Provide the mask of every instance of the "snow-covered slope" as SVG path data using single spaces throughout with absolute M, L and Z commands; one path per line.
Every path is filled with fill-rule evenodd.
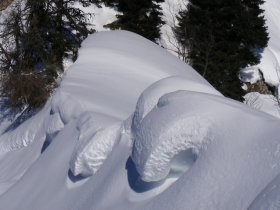
M 268 43 L 268 47 L 262 52 L 259 52 L 261 57 L 261 62 L 255 66 L 250 66 L 242 70 L 240 75 L 243 82 L 256 83 L 260 78 L 258 69 L 262 71 L 265 82 L 277 89 L 279 88 L 280 65 L 280 47 L 279 43 L 280 35 L 280 26 L 278 21 L 280 14 L 280 1 L 276 0 L 268 0 L 261 7 L 264 11 L 265 17 L 270 39 Z M 171 29 L 177 24 L 176 16 L 180 10 L 184 10 L 188 1 L 186 0 L 167 0 L 160 4 L 163 9 L 163 18 L 166 24 L 161 27 L 161 31 L 162 35 L 159 41 L 160 45 L 167 49 L 170 52 L 177 56 L 178 49 L 180 48 Z M 92 20 L 93 26 L 97 31 L 109 30 L 102 27 L 104 25 L 115 20 L 116 11 L 103 5 L 102 8 L 98 8 L 94 7 L 84 8 L 85 12 L 91 12 L 96 14 L 95 18 Z M 276 117 L 280 118 L 280 114 L 278 108 L 278 104 L 274 101 L 272 96 L 259 96 L 257 102 L 258 106 L 251 105 Z M 258 97 L 258 93 L 253 94 L 254 98 Z M 249 98 L 251 94 L 245 96 L 245 100 Z M 247 105 L 251 103 L 247 101 Z M 259 104 L 263 104 L 260 107 Z
M 280 123 L 278 119 L 238 102 L 225 98 L 190 67 L 157 45 L 135 34 L 124 31 L 95 33 L 85 40 L 79 54 L 78 60 L 71 66 L 64 77 L 60 87 L 43 110 L 17 127 L 13 127 L 0 136 L 1 149 L 0 154 L 0 209 L 130 209 L 167 209 L 247 209 L 260 192 L 280 173 L 280 150 L 279 129 Z
M 261 63 L 256 66 L 252 67 L 248 67 L 245 71 L 248 75 L 248 78 L 242 78 L 246 81 L 253 83 L 259 78 L 257 71 L 259 68 L 263 72 L 264 78 L 269 85 L 278 87 L 279 83 L 279 75 L 277 75 L 277 70 L 280 71 L 279 67 L 280 59 L 280 46 L 279 42 L 280 36 L 280 27 L 279 23 L 278 18 L 280 14 L 280 2 L 277 0 L 269 0 L 264 3 L 261 7 L 264 11 L 264 15 L 266 20 L 266 24 L 269 34 L 270 39 L 267 46 L 261 54 Z

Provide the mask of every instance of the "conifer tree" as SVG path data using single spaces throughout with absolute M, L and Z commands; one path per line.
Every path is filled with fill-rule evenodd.
M 136 0 L 105 0 L 105 4 L 106 3 L 116 8 L 121 14 L 116 15 L 117 21 L 111 23 L 105 26 L 113 30 L 118 29 L 126 30 L 131 31 L 140 35 L 150 40 L 155 42 L 160 36 L 160 27 L 165 23 L 161 17 L 163 15 L 161 11 L 162 9 L 158 3 L 164 2 L 164 0 L 140 0 L 142 1 Z
M 49 95 L 56 86 L 56 79 L 59 73 L 63 71 L 63 58 L 70 56 L 74 58 L 81 43 L 92 31 L 88 29 L 88 18 L 90 18 L 90 14 L 86 14 L 78 8 L 73 7 L 74 3 L 80 3 L 87 7 L 93 3 L 99 4 L 99 0 L 27 0 L 24 6 L 20 3 L 16 5 L 1 25 L 0 36 L 0 54 L 1 94 L 9 98 L 9 106 L 15 109 L 21 109 L 27 106 L 29 110 L 45 103 Z
M 190 0 L 186 10 L 179 12 L 177 17 L 179 24 L 174 30 L 178 41 L 188 49 L 188 54 L 187 56 L 189 64 L 211 83 L 217 89 L 226 96 L 238 100 L 242 100 L 243 91 L 241 88 L 241 83 L 238 77 L 239 70 L 249 65 L 254 65 L 259 63 L 259 56 L 256 52 L 267 46 L 268 36 L 262 9 L 259 6 L 265 1 L 261 0 Z

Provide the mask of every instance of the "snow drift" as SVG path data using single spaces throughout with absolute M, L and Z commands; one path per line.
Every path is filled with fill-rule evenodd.
M 0 154 L 0 164 L 2 168 L 0 172 L 0 205 L 1 209 L 156 209 L 246 209 L 251 205 L 256 209 L 260 204 L 254 200 L 265 187 L 280 174 L 279 155 L 280 121 L 276 118 L 238 102 L 225 98 L 190 67 L 153 43 L 135 34 L 123 31 L 97 33 L 87 38 L 81 48 L 78 59 L 69 69 L 63 79 L 61 86 L 43 110 L 14 129 L 8 131 L 0 136 L 1 149 Z M 31 137 L 23 138 L 23 133 L 35 133 Z

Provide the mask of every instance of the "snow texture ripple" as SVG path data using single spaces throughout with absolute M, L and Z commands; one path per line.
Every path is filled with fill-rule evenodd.
M 79 120 L 77 129 L 80 131 L 79 138 L 76 146 L 72 154 L 70 162 L 70 168 L 74 175 L 76 176 L 80 174 L 85 177 L 89 176 L 97 172 L 100 167 L 104 162 L 113 149 L 116 143 L 120 140 L 121 134 L 122 123 L 115 124 L 111 125 L 102 124 L 95 113 L 87 113 L 81 116 Z

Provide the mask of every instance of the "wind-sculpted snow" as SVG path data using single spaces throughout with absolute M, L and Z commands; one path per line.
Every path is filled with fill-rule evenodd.
M 159 109 L 157 108 L 165 106 L 164 103 L 170 98 L 162 97 L 159 101 L 159 99 L 163 94 L 179 90 L 185 90 L 201 92 L 222 96 L 219 92 L 210 86 L 205 85 L 183 77 L 173 76 L 157 81 L 146 89 L 139 98 L 132 119 L 131 131 L 133 135 L 134 145 L 132 153 L 132 157 L 141 176 L 142 180 L 147 181 L 157 181 L 165 177 L 169 173 L 172 159 L 182 151 L 190 149 L 197 155 L 204 143 L 204 140 L 208 134 L 208 128 L 210 124 L 207 120 L 202 119 L 198 116 L 183 116 L 184 111 L 180 108 L 174 109 L 170 106 L 166 107 L 178 113 L 173 113 L 165 108 Z M 157 115 L 156 120 L 151 123 L 151 118 L 152 118 Z M 162 112 L 156 114 L 159 110 Z M 163 158 L 161 154 L 165 153 Z M 148 114 L 149 112 L 155 114 Z
M 65 124 L 69 123 L 72 120 L 79 118 L 86 110 L 86 109 L 82 103 L 76 98 L 68 93 L 63 92 L 58 90 L 52 98 L 51 101 L 51 108 L 50 113 L 47 114 L 44 121 L 44 128 L 46 135 L 48 141 L 51 142 L 61 129 L 63 129 Z
M 199 156 L 201 150 L 206 148 L 207 144 L 212 141 L 211 129 L 213 129 L 211 121 L 204 116 L 199 114 L 195 114 L 191 112 L 192 107 L 186 96 L 189 91 L 176 91 L 176 92 L 166 94 L 159 99 L 156 107 L 155 107 L 145 116 L 140 124 L 136 126 L 131 126 L 138 128 L 133 131 L 134 139 L 134 143 L 132 153 L 132 158 L 140 175 L 143 180 L 148 182 L 153 181 L 157 181 L 166 177 L 170 171 L 173 158 L 181 152 L 186 151 L 191 149 L 194 156 Z M 182 164 L 182 170 L 185 168 Z
M 163 126 L 160 117 L 156 120 L 150 121 L 149 117 L 142 122 L 141 127 L 135 136 L 136 140 L 133 149 L 132 157 L 139 173 L 143 181 L 151 182 L 160 180 L 164 178 L 169 174 L 173 158 L 181 152 L 186 151 L 191 149 L 194 156 L 198 156 L 201 150 L 206 148 L 208 141 L 211 141 L 210 134 L 210 129 L 211 123 L 205 119 L 195 116 L 186 116 L 172 117 L 174 112 L 168 114 L 171 120 Z M 177 170 L 184 170 L 184 164 L 181 169 L 177 165 Z M 163 113 L 168 110 L 162 110 Z M 188 162 L 186 158 L 183 161 Z M 158 130 L 158 126 L 162 128 Z M 179 111 L 175 114 L 181 113 Z M 192 155 L 190 158 L 194 159 Z
M 247 209 L 252 201 L 259 193 L 280 171 L 280 148 L 278 125 L 280 125 L 279 120 L 259 112 L 227 98 L 201 93 L 189 91 L 178 91 L 164 95 L 160 98 L 157 106 L 152 109 L 144 118 L 140 124 L 139 129 L 134 135 L 134 142 L 132 154 L 132 158 L 142 179 L 146 181 L 153 181 L 161 179 L 168 175 L 173 163 L 172 159 L 176 158 L 177 154 L 190 148 L 195 156 L 194 164 L 190 166 L 172 186 L 145 205 L 140 208 L 145 209 L 185 209 L 182 207 L 187 205 L 189 209 Z M 168 199 L 172 194 L 176 194 L 176 201 L 169 204 Z
M 73 151 L 70 163 L 70 168 L 74 175 L 90 176 L 96 172 L 106 159 L 112 150 L 117 141 L 120 139 L 122 123 L 115 124 L 111 123 L 116 119 L 108 116 L 90 112 L 87 112 L 85 107 L 82 102 L 75 97 L 67 93 L 60 91 L 58 91 L 53 97 L 51 103 L 51 109 L 50 114 L 45 117 L 44 125 L 44 129 L 47 135 L 47 139 L 50 143 L 65 125 L 72 120 L 78 119 L 77 128 L 79 132 L 79 138 L 76 146 Z
M 248 209 L 249 210 L 276 210 L 280 209 L 280 194 L 279 196 L 280 188 L 280 175 L 279 175 L 265 187 L 252 203 Z
M 236 101 L 223 97 L 190 67 L 156 45 L 133 33 L 122 31 L 94 33 L 83 42 L 78 59 L 67 71 L 58 91 L 43 110 L 13 130 L 1 135 L 1 149 L 23 148 L 10 152 L 0 151 L 0 209 L 21 209 L 25 210 L 50 209 L 81 209 L 164 210 L 176 209 L 223 210 L 247 209 L 251 204 L 251 209 L 270 207 L 262 202 L 278 204 L 277 193 L 267 193 L 279 188 L 275 184 L 280 171 L 280 120 Z M 46 135 L 50 145 L 44 149 Z M 262 197 L 269 194 L 270 199 Z M 0 125 L 1 131 L 6 126 Z
M 93 174 L 97 171 L 107 158 L 113 149 L 116 143 L 120 140 L 121 134 L 121 129 L 122 125 L 121 123 L 110 125 L 108 125 L 111 120 L 104 116 L 93 113 L 86 113 L 80 117 L 77 128 L 80 132 L 78 141 L 76 146 L 72 154 L 70 165 L 71 170 L 75 176 L 80 174 L 85 177 Z M 106 119 L 106 121 L 103 120 Z
M 53 97 L 51 103 L 52 113 L 59 113 L 60 116 L 65 125 L 66 124 L 71 121 L 69 120 L 78 119 L 86 110 L 86 109 L 82 102 L 75 97 L 67 93 L 61 91 L 57 91 L 55 95 Z
M 221 94 L 213 88 L 204 84 L 201 84 L 181 76 L 174 76 L 165 78 L 153 84 L 142 93 L 139 99 L 133 116 L 122 123 L 123 124 L 106 125 L 99 120 L 104 118 L 94 113 L 86 113 L 79 119 L 78 126 L 80 133 L 79 139 L 70 161 L 70 168 L 74 175 L 88 176 L 94 174 L 104 162 L 120 138 L 122 128 L 130 135 L 130 131 L 126 126 L 133 120 L 131 127 L 135 133 L 133 139 L 137 139 L 140 132 L 139 125 L 142 120 L 153 108 L 157 103 L 159 98 L 165 93 L 177 90 L 189 90 L 204 91 L 208 93 L 221 96 Z M 162 171 L 149 178 L 142 174 L 142 179 L 146 181 L 156 181 L 165 177 L 169 173 L 170 162 L 179 152 L 187 150 L 191 148 L 197 154 L 201 145 L 197 145 L 193 147 L 189 145 L 192 144 L 191 140 L 187 141 L 173 148 L 173 152 L 171 152 L 169 160 L 163 161 L 161 167 L 154 165 L 153 161 L 146 164 L 148 168 L 156 167 L 156 171 Z M 206 122 L 191 118 L 187 119 L 183 119 L 183 121 L 193 121 L 193 126 L 201 129 L 194 131 L 195 132 L 200 132 L 202 136 L 205 135 L 204 126 Z M 142 134 L 147 139 L 149 135 L 161 135 L 161 131 L 167 129 L 162 127 L 162 128 L 155 131 L 153 130 L 151 134 L 146 133 L 145 129 Z M 182 139 L 178 138 L 180 136 L 172 136 L 179 131 L 170 129 L 170 133 L 166 137 L 169 135 L 172 140 L 176 139 L 179 143 Z M 176 122 L 177 118 L 172 122 L 176 126 L 181 126 L 182 132 L 183 132 L 186 122 Z M 179 135 L 184 136 L 193 134 L 186 132 Z M 162 147 L 166 147 L 167 151 L 169 149 L 168 145 L 159 145 Z M 203 139 L 200 139 L 198 144 L 202 144 Z M 151 155 L 158 157 L 156 150 L 156 153 Z M 168 142 L 167 144 L 172 144 L 175 142 Z M 145 141 L 150 142 L 153 142 L 149 139 Z
M 45 108 L 42 110 L 30 119 L 27 120 L 17 127 L 16 122 L 12 122 L 14 123 L 9 126 L 10 129 L 6 130 L 1 136 L 0 143 L 0 150 L 10 151 L 12 150 L 16 150 L 25 147 L 34 141 L 34 139 L 38 138 L 39 139 L 44 138 L 44 134 L 41 133 L 43 125 L 44 119 L 44 115 L 47 109 L 48 108 Z M 16 119 L 16 121 L 20 121 L 20 119 Z
M 1 137 L 0 148 L 3 150 L 9 151 L 22 148 L 28 145 L 33 142 L 36 137 L 40 136 L 42 139 L 45 134 L 47 141 L 51 142 L 53 138 L 57 135 L 60 130 L 64 128 L 64 125 L 70 122 L 71 120 L 76 119 L 82 115 L 86 110 L 85 106 L 76 98 L 68 93 L 57 91 L 51 100 L 51 108 L 48 114 L 45 110 L 49 110 L 48 106 L 43 109 L 40 113 L 35 116 L 35 118 L 38 118 L 37 123 L 32 123 L 36 121 L 33 118 L 33 122 L 29 119 L 20 126 L 7 132 Z M 45 132 L 41 132 L 42 129 Z M 45 117 L 41 116 L 45 115 Z
M 133 120 L 132 129 L 137 129 L 138 125 L 140 124 L 142 120 L 154 107 L 158 102 L 158 100 L 163 94 L 171 92 L 178 90 L 187 90 L 201 92 L 222 96 L 222 94 L 209 85 L 203 84 L 204 83 L 199 83 L 191 79 L 185 77 L 179 76 L 171 76 L 158 81 L 149 86 L 140 96 L 137 103 L 135 111 L 133 116 Z
M 44 129 L 46 133 L 47 136 L 49 136 L 48 141 L 50 141 L 51 143 L 52 140 L 63 127 L 64 129 L 64 125 L 63 121 L 62 121 L 59 113 L 56 113 L 52 115 L 46 117 L 44 123 Z

